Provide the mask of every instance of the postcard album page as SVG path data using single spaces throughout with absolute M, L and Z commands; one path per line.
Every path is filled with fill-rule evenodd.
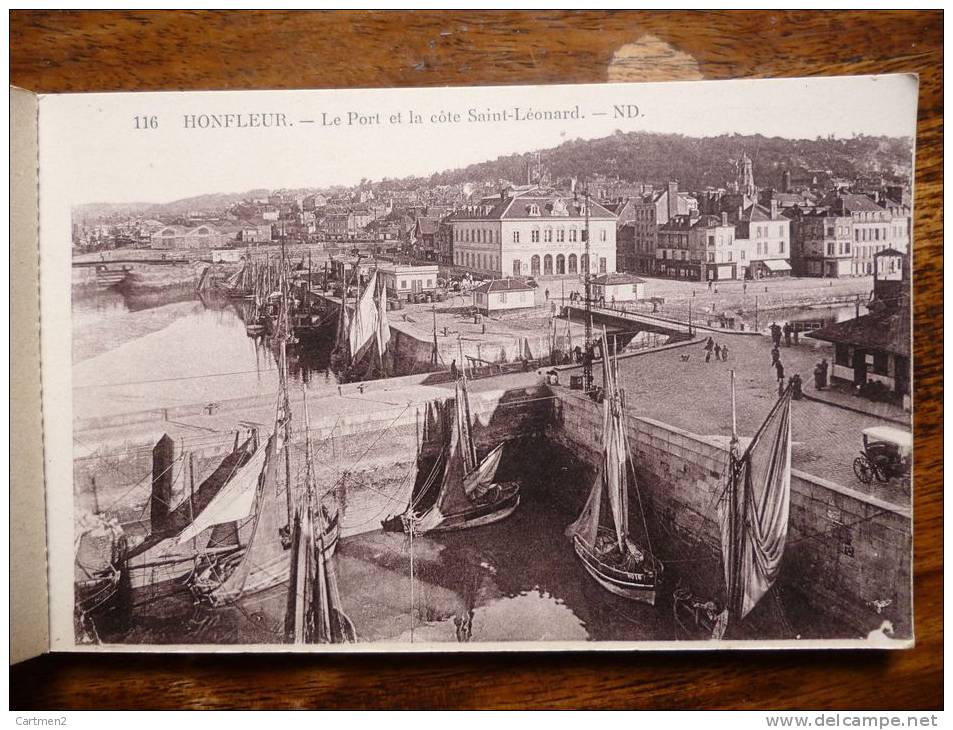
M 710 648 L 905 647 L 913 643 L 911 596 L 912 506 L 911 220 L 917 78 L 896 75 L 773 80 L 468 88 L 56 95 L 39 97 L 41 333 L 51 632 L 53 650 L 389 651 Z

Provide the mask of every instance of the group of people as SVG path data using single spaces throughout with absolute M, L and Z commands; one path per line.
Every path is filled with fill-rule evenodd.
M 775 347 L 779 347 L 783 335 L 785 346 L 792 346 L 792 339 L 795 346 L 799 343 L 799 330 L 792 324 L 786 321 L 783 326 L 779 326 L 776 322 L 773 322 L 770 327 L 772 339 Z
M 704 346 L 706 353 L 705 362 L 707 363 L 711 361 L 713 354 L 716 361 L 728 361 L 728 346 L 715 343 L 712 337 L 709 337 Z

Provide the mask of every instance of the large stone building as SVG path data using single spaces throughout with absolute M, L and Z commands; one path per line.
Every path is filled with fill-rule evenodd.
M 655 270 L 660 276 L 697 281 L 732 279 L 737 278 L 738 260 L 735 251 L 735 226 L 728 219 L 727 214 L 698 216 L 691 214 L 675 215 L 664 225 L 658 228 L 658 243 L 656 253 Z
M 523 190 L 503 190 L 500 195 L 482 199 L 479 203 L 459 209 L 450 219 L 452 230 L 453 262 L 456 268 L 477 274 L 496 276 L 578 276 L 585 270 L 586 244 L 585 240 L 586 222 L 585 200 L 581 197 L 565 196 L 550 190 L 531 188 Z M 616 220 L 614 215 L 600 204 L 589 201 L 590 258 L 592 274 L 616 271 Z
M 793 269 L 790 264 L 791 250 L 790 220 L 779 213 L 777 202 L 772 199 L 768 207 L 754 203 L 743 209 L 739 209 L 734 219 L 735 227 L 735 247 L 737 251 L 735 258 L 739 263 L 738 278 L 756 279 L 790 275 Z
M 910 236 L 910 208 L 905 204 L 885 197 L 880 204 L 865 195 L 838 192 L 830 195 L 813 211 L 789 211 L 792 221 L 795 252 L 795 268 L 798 275 L 834 278 L 838 277 L 870 275 L 874 273 L 874 255 L 890 248 L 905 253 L 909 250 Z
M 151 248 L 156 249 L 201 249 L 227 247 L 234 238 L 217 227 L 210 224 L 204 224 L 193 227 L 186 227 L 178 225 L 165 226 L 151 234 Z
M 632 273 L 651 274 L 655 273 L 657 255 L 659 227 L 666 225 L 673 216 L 690 214 L 698 209 L 698 202 L 687 193 L 678 191 L 678 182 L 669 182 L 665 188 L 632 200 L 624 207 L 625 219 L 620 221 L 620 226 L 617 235 L 617 266 L 619 270 Z

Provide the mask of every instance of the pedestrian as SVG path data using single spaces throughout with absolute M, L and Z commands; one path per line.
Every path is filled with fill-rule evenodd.
M 785 345 L 789 347 L 791 344 L 791 328 L 790 324 L 786 322 L 783 328 L 783 332 L 785 341 Z
M 782 362 L 779 360 L 777 360 L 774 365 L 779 383 L 783 385 L 784 377 L 784 368 Z
M 723 345 L 721 351 L 722 361 L 727 363 L 728 359 L 728 352 L 729 350 L 727 345 Z
M 451 364 L 450 371 L 452 379 L 456 380 L 458 376 L 458 370 L 455 358 L 453 359 Z
M 828 382 L 828 369 L 829 367 L 826 358 L 822 358 L 821 365 L 822 387 L 826 389 Z
M 706 342 L 703 348 L 707 351 L 709 351 L 713 350 L 715 344 L 713 339 L 710 335 Z
M 775 346 L 778 347 L 780 346 L 780 342 L 781 336 L 782 331 L 780 326 L 778 326 L 776 322 L 773 322 L 770 327 L 771 336 Z
M 578 345 L 574 348 L 575 360 L 579 364 L 582 360 L 582 348 Z
M 714 348 L 714 353 L 716 362 L 721 360 L 721 353 L 722 349 L 720 345 L 716 344 Z
M 708 288 L 709 292 L 711 292 L 713 287 L 713 282 L 714 281 L 710 280 L 708 282 Z
M 743 283 L 743 294 L 746 294 L 747 286 L 747 284 L 745 280 Z
M 797 373 L 792 376 L 790 382 L 792 389 L 792 398 L 795 400 L 801 400 L 803 395 L 801 376 Z
M 548 302 L 549 298 L 550 292 L 549 292 L 548 288 L 544 291 L 545 298 Z
M 772 359 L 771 366 L 773 366 L 780 361 L 780 351 L 777 345 L 772 348 L 771 353 Z

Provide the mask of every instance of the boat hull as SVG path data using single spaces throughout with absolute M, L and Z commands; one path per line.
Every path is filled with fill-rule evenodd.
M 488 525 L 502 520 L 510 516 L 516 509 L 520 502 L 519 488 L 517 487 L 497 501 L 487 504 L 475 506 L 471 509 L 465 511 L 443 516 L 436 524 L 419 530 L 420 533 L 443 532 L 458 530 Z M 382 521 L 382 528 L 386 531 L 401 532 L 407 529 L 402 515 L 398 515 Z M 426 515 L 418 519 L 422 521 L 426 520 Z
M 231 571 L 241 561 L 241 553 L 229 557 L 232 566 L 223 571 L 213 564 L 189 581 L 189 588 L 196 599 L 213 607 L 227 605 L 245 596 L 254 595 L 282 584 L 286 584 L 290 576 L 290 563 L 287 554 L 280 555 L 273 561 L 259 567 L 261 576 L 256 580 L 248 580 L 239 591 L 228 592 L 220 590 L 220 586 L 224 583 Z M 326 559 L 332 558 L 340 539 L 340 519 L 336 518 L 325 534 L 323 554 Z
M 601 562 L 577 535 L 573 539 L 574 549 L 587 572 L 600 586 L 612 593 L 629 600 L 655 605 L 657 590 L 657 576 L 649 573 L 636 573 L 609 566 Z

